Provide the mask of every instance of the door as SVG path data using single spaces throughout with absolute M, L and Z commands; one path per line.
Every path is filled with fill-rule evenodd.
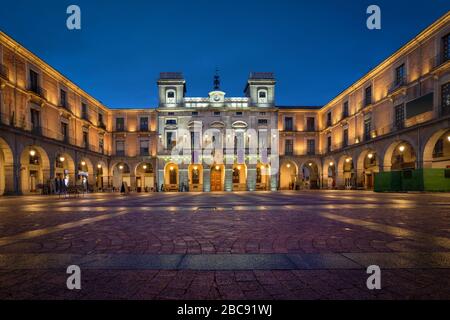
M 222 191 L 222 186 L 221 179 L 222 173 L 221 175 L 221 170 L 212 169 L 211 172 L 211 191 Z
M 30 192 L 36 192 L 37 190 L 37 171 L 32 170 L 31 172 L 30 170 Z

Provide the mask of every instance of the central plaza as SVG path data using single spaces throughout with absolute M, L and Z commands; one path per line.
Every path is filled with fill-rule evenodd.
M 0 201 L 0 299 L 446 299 L 450 298 L 450 195 L 442 193 L 430 194 L 379 194 L 367 191 L 285 191 L 279 192 L 158 193 L 119 196 L 115 194 L 90 194 L 77 198 L 62 198 L 55 196 L 4 197 Z M 381 269 L 381 290 L 368 290 L 366 267 L 377 264 Z M 81 270 L 81 290 L 67 290 L 68 265 L 78 265 Z

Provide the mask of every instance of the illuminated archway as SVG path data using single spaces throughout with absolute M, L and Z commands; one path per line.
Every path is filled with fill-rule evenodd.
M 20 162 L 21 164 L 20 172 L 21 192 L 24 194 L 29 194 L 41 192 L 49 192 L 50 168 L 50 163 L 48 155 L 42 147 L 33 145 L 34 146 L 25 147 L 21 154 Z
M 266 191 L 270 190 L 270 186 L 271 180 L 270 182 L 271 173 L 271 169 L 269 164 L 265 164 L 260 162 L 258 162 L 256 168 L 256 190 Z
M 337 165 L 333 158 L 326 158 L 323 164 L 324 186 L 325 188 L 325 186 L 329 189 L 333 189 L 336 187 L 337 181 Z
M 379 165 L 379 161 L 377 153 L 373 149 L 369 149 L 362 151 L 358 158 L 357 165 L 358 172 L 360 184 L 366 189 L 371 190 L 374 188 L 374 177 L 376 173 L 380 171 Z
M 137 165 L 135 169 L 136 183 L 136 191 L 139 192 L 147 192 L 154 191 L 155 187 L 155 177 L 153 167 L 151 163 L 147 162 L 142 162 Z
M 0 195 L 2 195 L 7 191 L 14 192 L 14 187 L 13 183 L 14 179 L 13 168 L 13 155 L 11 149 L 6 141 L 0 138 Z
M 75 184 L 75 164 L 72 157 L 68 153 L 63 152 L 56 154 L 54 167 L 55 165 L 54 172 L 54 182 L 55 192 L 62 192 L 68 187 Z
M 190 164 L 188 169 L 189 177 L 189 191 L 195 192 L 199 192 L 203 190 L 203 165 L 201 164 Z
M 450 129 L 442 129 L 433 134 L 428 140 L 426 144 L 425 144 L 423 156 L 424 167 L 433 168 L 450 168 Z
M 397 141 L 392 143 L 387 149 L 384 156 L 384 171 L 391 171 L 407 169 L 416 169 L 416 154 L 414 148 L 409 142 L 401 140 L 403 141 Z
M 280 167 L 280 189 L 283 190 L 294 190 L 296 187 L 298 180 L 298 168 L 296 164 L 292 161 L 283 161 Z
M 245 191 L 247 188 L 247 167 L 245 163 L 241 164 L 239 164 L 235 163 L 232 168 L 232 190 L 235 191 Z
M 114 190 L 119 191 L 120 191 L 121 188 L 123 183 L 125 183 L 127 187 L 131 187 L 131 175 L 130 168 L 128 164 L 124 162 L 119 162 L 113 166 L 112 170 L 113 186 Z
M 316 162 L 314 161 L 306 161 L 302 166 L 302 179 L 301 183 L 303 188 L 310 189 L 319 189 L 320 187 L 320 181 L 319 168 Z
M 339 159 L 338 168 L 338 172 L 339 180 L 342 185 L 345 189 L 351 189 L 356 188 L 356 183 L 357 175 L 355 165 L 355 163 L 353 159 L 350 155 L 344 155 Z
M 179 189 L 179 168 L 177 164 L 170 162 L 165 165 L 164 172 L 164 185 L 163 187 L 165 191 L 178 191 Z

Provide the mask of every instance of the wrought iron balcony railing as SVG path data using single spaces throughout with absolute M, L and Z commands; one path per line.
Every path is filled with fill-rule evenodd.
M 401 77 L 403 78 L 397 79 L 394 81 L 389 85 L 388 93 L 391 94 L 398 90 L 399 89 L 403 87 L 407 84 L 407 80 L 406 77 Z
M 40 86 L 34 85 L 30 85 L 27 90 L 35 94 L 44 99 L 46 99 L 47 95 L 47 91 L 43 88 Z

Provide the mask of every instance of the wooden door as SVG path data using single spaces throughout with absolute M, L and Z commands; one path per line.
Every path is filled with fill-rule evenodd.
M 221 170 L 212 169 L 211 172 L 211 191 L 222 191 L 222 183 L 221 179 L 222 173 L 221 175 Z

